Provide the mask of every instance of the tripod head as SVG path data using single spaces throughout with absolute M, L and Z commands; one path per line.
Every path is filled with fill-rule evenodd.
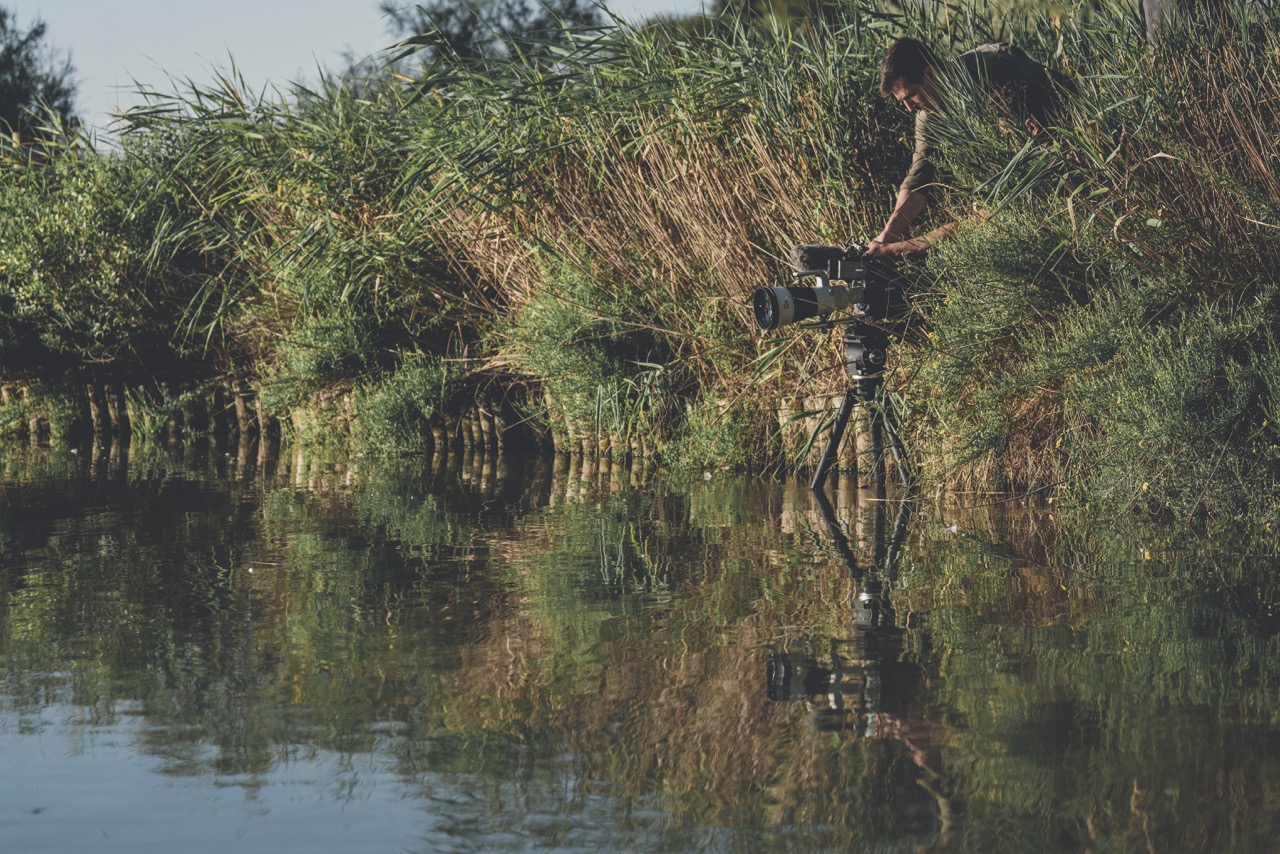
M 852 380 L 852 389 L 860 400 L 866 402 L 874 399 L 877 391 L 883 384 L 888 348 L 891 342 L 890 335 L 883 329 L 859 317 L 850 321 L 845 327 L 843 338 L 846 368 Z

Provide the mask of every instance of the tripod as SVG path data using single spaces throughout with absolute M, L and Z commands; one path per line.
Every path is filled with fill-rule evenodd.
M 830 469 L 835 463 L 848 422 L 856 405 L 860 402 L 868 407 L 873 475 L 877 489 L 884 487 L 883 446 L 887 439 L 904 485 L 910 487 L 911 479 L 905 454 L 892 410 L 875 402 L 882 389 L 890 337 L 886 331 L 859 317 L 846 324 L 843 336 L 846 367 L 852 380 L 833 423 L 830 436 L 811 483 L 811 490 L 821 491 Z

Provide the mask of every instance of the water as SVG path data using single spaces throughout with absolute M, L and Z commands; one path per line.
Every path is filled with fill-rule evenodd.
M 1276 538 L 1265 523 L 1235 525 L 1228 542 L 1126 520 L 1060 522 L 1052 505 L 1010 504 L 965 511 L 922 501 L 912 509 L 837 488 L 832 508 L 817 504 L 802 485 L 726 478 L 662 486 L 622 471 L 543 464 L 325 462 L 302 455 L 257 458 L 196 448 L 112 456 L 11 453 L 0 466 L 0 844 L 4 852 L 572 851 L 1270 850 L 1280 834 L 1280 592 Z

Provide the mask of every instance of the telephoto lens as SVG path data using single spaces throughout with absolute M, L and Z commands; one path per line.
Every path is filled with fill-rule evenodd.
M 753 307 L 757 323 L 762 329 L 770 331 L 789 324 L 799 322 L 840 310 L 846 310 L 861 297 L 862 289 L 852 290 L 847 287 L 834 286 L 830 287 L 759 287 L 753 295 Z
M 796 279 L 811 278 L 816 281 L 816 287 L 761 287 L 754 292 L 752 301 L 756 320 L 761 328 L 768 331 L 838 311 L 846 310 L 861 303 L 873 278 L 872 264 L 857 250 L 817 245 L 796 245 L 790 250 L 789 259 Z M 831 286 L 832 280 L 846 282 L 849 286 Z

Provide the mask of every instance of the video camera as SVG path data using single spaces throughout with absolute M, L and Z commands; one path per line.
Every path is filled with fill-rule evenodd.
M 756 321 L 762 329 L 770 331 L 783 326 L 823 316 L 832 312 L 854 309 L 858 314 L 880 320 L 885 319 L 889 311 L 889 283 L 892 278 L 892 267 L 882 261 L 864 257 L 864 248 L 852 244 L 844 248 L 819 245 L 800 245 L 792 247 L 789 257 L 796 281 L 810 276 L 817 281 L 817 287 L 759 287 L 753 295 L 752 300 Z M 831 285 L 832 281 L 846 282 L 847 286 Z
M 830 469 L 835 463 L 840 443 L 855 405 L 875 401 L 883 385 L 891 342 L 890 327 L 902 319 L 906 309 L 904 288 L 892 265 L 882 260 L 865 258 L 863 247 L 851 243 L 842 248 L 818 245 L 793 246 L 789 257 L 796 280 L 810 277 L 816 280 L 816 287 L 759 287 L 752 296 L 755 319 L 760 327 L 769 332 L 782 326 L 821 317 L 835 311 L 852 310 L 854 316 L 846 321 L 842 338 L 845 367 L 852 381 L 831 427 L 831 434 L 810 486 L 820 492 Z M 878 405 L 871 410 L 870 434 L 876 485 L 883 486 L 884 468 L 881 462 L 881 436 L 887 437 L 904 484 L 911 482 L 905 453 L 890 409 Z M 832 320 L 808 324 L 808 328 L 825 328 L 839 322 Z M 833 286 L 832 280 L 848 284 Z

